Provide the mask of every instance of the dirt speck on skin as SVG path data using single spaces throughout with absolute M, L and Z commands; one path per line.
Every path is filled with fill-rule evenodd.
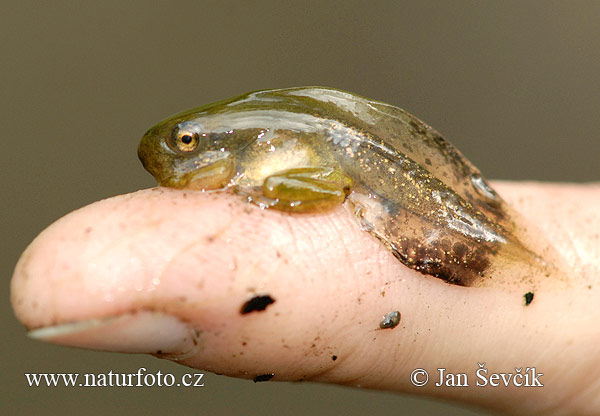
M 383 317 L 383 318 L 380 322 L 379 327 L 382 329 L 392 329 L 396 327 L 400 322 L 401 318 L 401 315 L 399 311 L 392 311 Z
M 271 380 L 274 376 L 276 374 L 272 373 L 265 373 L 267 374 L 263 374 L 255 376 L 253 380 L 255 383 L 259 382 L 263 382 Z
M 252 298 L 243 304 L 239 313 L 243 315 L 256 311 L 263 311 L 271 304 L 276 300 L 269 295 L 257 295 Z
M 534 297 L 534 293 L 532 292 L 528 292 L 522 296 L 525 298 L 525 306 L 528 306 L 533 301 Z

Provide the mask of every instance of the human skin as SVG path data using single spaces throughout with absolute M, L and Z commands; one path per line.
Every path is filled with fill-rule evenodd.
M 103 200 L 70 214 L 45 230 L 26 250 L 15 269 L 10 295 L 17 318 L 30 330 L 63 324 L 62 331 L 40 329 L 32 334 L 46 341 L 101 349 L 153 353 L 199 369 L 250 379 L 263 374 L 274 374 L 273 380 L 307 380 L 441 397 L 514 414 L 598 414 L 600 410 L 600 242 L 600 185 L 583 185 L 494 182 L 493 187 L 555 246 L 569 268 L 569 283 L 553 280 L 535 290 L 533 301 L 526 307 L 523 295 L 530 289 L 472 288 L 453 286 L 405 267 L 373 237 L 359 229 L 348 210 L 342 206 L 326 214 L 291 214 L 258 208 L 229 193 L 209 193 L 156 188 Z M 478 387 L 476 373 L 483 362 L 489 373 L 526 373 L 526 367 L 535 367 L 543 387 Z M 438 368 L 468 375 L 468 387 L 437 387 Z M 242 305 L 254 295 L 270 295 L 275 301 L 264 310 L 241 314 Z M 421 388 L 411 385 L 410 373 L 418 367 L 428 370 L 431 382 Z M 381 317 L 394 310 L 401 312 L 401 323 L 393 329 L 379 329 Z M 79 331 L 67 325 L 80 322 Z

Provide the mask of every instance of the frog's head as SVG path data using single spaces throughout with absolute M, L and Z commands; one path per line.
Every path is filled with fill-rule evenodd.
M 314 104 L 315 99 L 301 94 L 313 91 L 318 97 L 322 89 L 296 88 L 292 89 L 258 91 L 196 108 L 174 116 L 159 123 L 146 132 L 138 149 L 138 155 L 144 166 L 156 179 L 160 185 L 177 188 L 216 189 L 226 187 L 237 174 L 236 156 L 252 142 L 260 142 L 290 132 L 296 135 L 298 131 L 313 132 L 320 121 L 311 115 L 319 108 Z
M 236 173 L 235 155 L 238 148 L 242 145 L 244 140 L 240 133 L 227 128 L 220 123 L 215 123 L 215 116 L 218 120 L 218 114 L 210 111 L 208 115 L 205 107 L 174 116 L 157 124 L 146 132 L 142 139 L 138 149 L 138 155 L 143 165 L 156 179 L 159 185 L 177 188 L 208 189 L 216 189 L 226 187 Z

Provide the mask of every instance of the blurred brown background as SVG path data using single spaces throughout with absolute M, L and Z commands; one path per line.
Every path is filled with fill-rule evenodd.
M 204 389 L 162 388 L 27 388 L 24 372 L 135 372 L 140 367 L 183 374 L 188 369 L 150 357 L 110 354 L 64 348 L 31 341 L 13 316 L 8 300 L 8 285 L 15 263 L 27 244 L 46 226 L 71 211 L 96 200 L 155 185 L 136 159 L 138 138 L 156 121 L 181 110 L 255 89 L 308 85 L 333 86 L 401 106 L 441 131 L 490 178 L 522 180 L 583 181 L 600 180 L 600 2 L 521 1 L 494 2 L 460 1 L 296 2 L 262 1 L 78 2 L 5 2 L 0 8 L 2 152 L 2 275 L 4 280 L 1 414 L 179 414 L 185 412 L 220 414 L 336 414 L 342 411 L 346 414 L 486 414 L 479 411 L 413 397 L 312 384 L 254 383 L 207 374 Z

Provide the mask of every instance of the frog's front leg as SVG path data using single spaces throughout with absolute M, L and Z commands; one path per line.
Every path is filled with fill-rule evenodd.
M 324 211 L 333 208 L 337 205 L 343 203 L 351 188 L 352 180 L 345 175 L 331 168 L 314 167 L 316 168 L 297 168 L 281 171 L 267 177 L 264 181 L 262 187 L 262 195 L 271 202 L 266 205 L 280 210 L 294 212 L 307 212 Z

